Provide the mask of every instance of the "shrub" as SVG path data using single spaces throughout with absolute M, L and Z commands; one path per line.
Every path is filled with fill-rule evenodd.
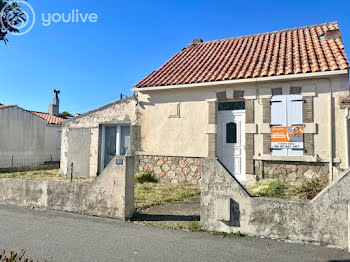
M 265 179 L 258 181 L 257 182 L 253 187 L 249 189 L 250 194 L 254 196 L 276 197 L 282 196 L 281 195 L 285 188 L 283 181 L 276 179 L 268 178 L 270 179 Z
M 152 172 L 150 171 L 146 171 L 139 173 L 135 174 L 134 178 L 135 182 L 141 184 L 147 182 L 151 183 L 155 183 L 159 182 L 152 176 Z

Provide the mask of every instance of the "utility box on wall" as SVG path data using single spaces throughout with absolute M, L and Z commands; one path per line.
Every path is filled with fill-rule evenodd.
M 230 206 L 231 201 L 230 198 L 225 196 L 217 196 L 216 206 L 217 214 L 217 220 L 220 221 L 225 222 L 229 222 L 231 219 L 231 211 L 230 213 L 231 205 Z

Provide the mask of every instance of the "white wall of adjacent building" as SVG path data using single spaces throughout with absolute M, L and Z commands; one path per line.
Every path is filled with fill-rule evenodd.
M 60 161 L 60 141 L 59 137 L 61 133 L 61 126 L 51 125 L 46 124 L 45 120 L 21 108 L 16 106 L 5 108 L 0 110 L 0 168 L 3 168 L 36 165 L 49 161 Z

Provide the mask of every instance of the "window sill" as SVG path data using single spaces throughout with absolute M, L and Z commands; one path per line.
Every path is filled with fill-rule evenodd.
M 255 160 L 280 161 L 300 162 L 326 162 L 324 161 L 318 161 L 316 157 L 310 156 L 297 157 L 279 156 L 264 155 L 262 156 L 254 156 L 253 159 Z

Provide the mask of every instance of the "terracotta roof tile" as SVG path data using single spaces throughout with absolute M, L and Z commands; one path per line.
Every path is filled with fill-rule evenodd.
M 61 116 L 63 115 L 58 116 L 54 116 L 47 113 L 38 112 L 32 111 L 27 111 L 31 113 L 32 113 L 37 116 L 45 120 L 46 120 L 47 124 L 50 124 L 59 125 L 64 121 L 73 117 L 69 116 Z
M 266 33 L 227 39 L 210 41 L 197 44 L 192 44 L 178 53 L 157 70 L 152 73 L 137 84 L 137 88 L 156 86 L 161 86 L 196 83 L 271 76 L 315 72 L 319 72 L 349 69 L 349 63 L 345 53 L 337 22 L 322 24 Z
M 9 107 L 14 107 L 17 105 L 0 105 L 0 109 L 11 108 Z
M 59 125 L 64 121 L 68 119 L 72 118 L 72 116 L 61 116 L 63 115 L 58 116 L 54 116 L 47 113 L 31 111 L 23 109 L 24 110 L 33 114 L 43 119 L 47 122 L 47 124 Z M 18 107 L 15 105 L 0 105 L 0 109 L 10 108 L 13 107 Z

